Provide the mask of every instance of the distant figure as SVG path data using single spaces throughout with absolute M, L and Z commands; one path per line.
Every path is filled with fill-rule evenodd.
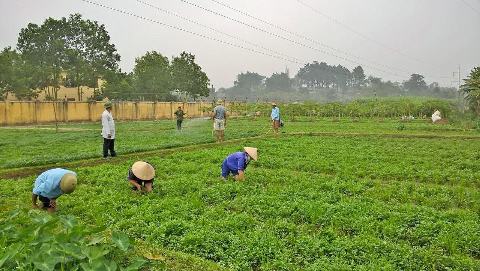
M 225 182 L 231 173 L 236 181 L 243 181 L 245 178 L 245 170 L 252 158 L 256 162 L 258 158 L 257 150 L 256 148 L 248 147 L 244 147 L 244 151 L 234 153 L 230 155 L 223 161 L 221 169 L 221 177 Z
M 432 115 L 432 123 L 434 123 L 434 124 L 440 121 L 441 120 L 442 120 L 440 111 L 438 110 L 436 110 Z
M 116 153 L 114 149 L 115 133 L 115 123 L 113 117 L 111 113 L 112 109 L 112 103 L 108 101 L 104 104 L 105 110 L 102 114 L 101 118 L 102 124 L 102 135 L 104 140 L 103 145 L 103 158 L 106 159 L 108 158 L 108 153 L 110 150 L 110 153 L 111 157 L 115 157 Z
M 176 115 L 177 123 L 177 130 L 181 130 L 182 128 L 182 123 L 186 114 L 182 109 L 182 108 L 180 105 L 177 110 L 174 114 Z
M 273 128 L 275 134 L 278 134 L 280 126 L 280 111 L 276 103 L 272 103 L 272 109 L 271 116 Z
M 155 175 L 155 171 L 153 166 L 147 162 L 141 161 L 136 161 L 132 166 L 128 173 L 127 179 L 132 186 L 132 190 L 142 192 L 142 189 L 145 188 L 145 192 L 151 192 L 153 189 L 153 184 Z
M 213 124 L 216 136 L 217 143 L 218 142 L 223 142 L 224 140 L 224 131 L 226 127 L 227 115 L 227 110 L 222 104 L 224 103 L 220 100 L 218 100 L 216 104 L 216 106 L 213 110 L 212 118 L 213 120 Z
M 36 209 L 41 208 L 48 211 L 52 213 L 56 211 L 56 202 L 57 198 L 64 194 L 69 194 L 73 192 L 76 188 L 77 182 L 77 176 L 75 172 L 59 168 L 48 170 L 39 175 L 36 179 L 32 193 L 32 207 Z M 37 200 L 41 201 L 42 205 L 40 208 L 37 204 Z

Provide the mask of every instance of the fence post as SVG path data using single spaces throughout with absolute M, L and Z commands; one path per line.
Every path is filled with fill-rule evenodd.
M 64 120 L 67 124 L 69 120 L 68 119 L 68 102 L 66 99 L 63 103 Z
M 153 104 L 153 120 L 157 120 L 156 109 L 157 105 L 157 101 L 154 101 Z
M 38 119 L 39 103 L 40 103 L 39 100 L 35 100 L 34 107 L 34 118 L 35 124 L 38 124 Z
M 8 111 L 7 106 L 8 108 L 10 103 L 9 101 L 5 101 L 5 125 L 6 125 L 10 124 L 8 122 Z

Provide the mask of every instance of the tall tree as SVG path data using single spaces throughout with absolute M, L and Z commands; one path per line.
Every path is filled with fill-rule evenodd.
M 424 79 L 424 76 L 419 74 L 412 74 L 409 80 L 404 82 L 404 88 L 410 91 L 419 91 L 427 89 L 427 85 Z
M 206 73 L 202 71 L 201 67 L 195 63 L 195 56 L 192 54 L 186 52 L 182 52 L 179 57 L 175 57 L 172 61 L 171 67 L 173 84 L 174 88 L 182 93 L 190 96 L 195 100 L 200 97 L 205 97 L 209 95 L 209 87 L 210 81 Z
M 52 96 L 57 97 L 57 92 L 61 83 L 61 73 L 66 61 L 66 56 L 65 52 L 66 48 L 65 40 L 66 24 L 66 19 L 56 20 L 52 18 L 48 18 L 41 26 L 34 24 L 30 24 L 20 32 L 18 40 L 17 47 L 28 64 L 34 67 L 35 77 L 40 78 L 36 87 L 43 89 L 48 88 L 48 93 L 50 87 L 54 88 Z
M 292 79 L 290 78 L 289 77 L 287 73 L 283 72 L 284 73 L 276 73 L 272 74 L 272 76 L 266 79 L 265 84 L 266 89 L 270 91 L 278 91 L 287 92 L 292 90 Z
M 69 73 L 73 75 L 72 77 L 77 78 L 78 82 L 76 85 L 78 88 L 82 85 L 86 85 L 95 89 L 98 88 L 98 79 L 112 73 L 118 72 L 118 63 L 120 60 L 120 56 L 117 52 L 114 44 L 110 42 L 110 37 L 104 25 L 97 24 L 98 22 L 85 19 L 79 14 L 72 14 L 67 21 L 68 31 L 66 36 L 67 40 L 67 48 L 73 51 L 71 61 L 68 62 L 69 66 Z
M 99 77 L 103 76 L 107 73 L 117 71 L 120 57 L 117 53 L 114 45 L 110 43 L 110 38 L 104 26 L 94 21 L 85 20 L 78 14 L 74 14 L 67 18 L 56 19 L 48 18 L 42 25 L 30 24 L 21 30 L 18 40 L 17 47 L 28 64 L 34 67 L 35 77 L 40 78 L 36 87 L 43 89 L 53 87 L 53 95 L 56 100 L 59 87 L 66 80 L 67 85 L 76 86 L 85 85 L 96 88 Z M 79 91 L 79 100 L 82 95 Z
M 352 72 L 352 86 L 358 88 L 364 86 L 366 78 L 363 68 L 360 66 L 358 66 L 354 68 Z
M 105 79 L 105 83 L 101 87 L 101 92 L 103 97 L 107 97 L 110 99 L 115 99 L 128 100 L 134 98 L 138 98 L 139 96 L 135 91 L 133 79 L 133 74 L 129 74 L 118 72 L 119 73 L 109 74 Z
M 6 99 L 9 93 L 14 94 L 17 99 L 25 99 L 29 100 L 38 96 L 35 86 L 36 79 L 32 71 L 32 67 L 27 64 L 17 52 L 9 47 L 6 47 L 0 54 L 0 100 Z
M 480 115 L 480 67 L 475 67 L 471 72 L 467 79 L 464 80 L 465 84 L 461 86 L 461 90 L 465 93 L 467 101 L 469 102 L 470 106 L 475 112 L 479 117 Z
M 257 96 L 259 91 L 264 90 L 264 83 L 265 77 L 257 73 L 246 71 L 248 72 L 237 74 L 237 78 L 234 82 L 234 86 L 230 88 L 225 90 L 225 95 L 231 98 L 241 98 Z
M 133 71 L 135 90 L 140 94 L 138 95 L 148 99 L 159 100 L 171 100 L 172 96 L 170 93 L 172 89 L 172 78 L 168 58 L 155 51 L 148 52 L 143 56 L 135 60 L 136 64 Z

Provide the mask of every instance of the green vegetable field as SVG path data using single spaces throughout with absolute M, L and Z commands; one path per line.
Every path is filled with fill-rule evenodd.
M 98 124 L 63 124 L 57 134 L 51 125 L 24 133 L 28 127 L 14 129 L 0 128 L 0 177 L 0 266 L 10 266 L 22 257 L 1 252 L 13 242 L 5 234 L 8 225 L 24 225 L 28 222 L 32 185 L 38 172 L 52 166 L 63 166 L 78 173 L 79 185 L 74 194 L 59 197 L 57 218 L 70 217 L 85 228 L 102 228 L 113 249 L 103 256 L 121 265 L 134 267 L 141 260 L 143 270 L 480 270 L 480 134 L 474 130 L 464 130 L 453 125 L 436 126 L 421 120 L 404 123 L 404 129 L 398 129 L 399 122 L 391 120 L 312 119 L 306 118 L 288 122 L 279 138 L 270 135 L 268 119 L 232 119 L 227 126 L 227 143 L 214 144 L 209 121 L 196 120 L 186 124 L 186 129 L 180 133 L 174 130 L 172 121 L 117 123 L 118 157 L 107 161 L 100 160 L 101 142 Z M 246 171 L 246 182 L 225 182 L 219 180 L 221 163 L 228 154 L 240 150 L 245 145 L 259 148 L 259 161 L 251 163 Z M 125 178 L 132 163 L 140 158 L 155 165 L 157 174 L 152 194 L 142 195 L 132 192 Z M 131 240 L 131 251 L 123 250 L 121 240 Z M 15 210 L 23 212 L 17 218 L 4 219 Z M 32 241 L 26 237 L 21 242 Z

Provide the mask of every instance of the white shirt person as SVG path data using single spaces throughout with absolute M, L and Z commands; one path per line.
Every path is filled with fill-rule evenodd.
M 114 149 L 115 133 L 115 123 L 113 117 L 111 113 L 112 107 L 112 103 L 110 102 L 106 102 L 104 106 L 105 110 L 102 114 L 101 120 L 102 122 L 102 136 L 104 140 L 103 145 L 103 157 L 104 159 L 108 158 L 108 152 L 110 152 L 111 157 L 115 157 L 116 153 Z

